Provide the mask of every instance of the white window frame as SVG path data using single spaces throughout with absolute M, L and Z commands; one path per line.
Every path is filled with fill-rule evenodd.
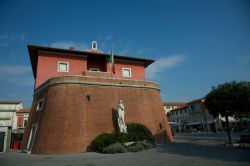
M 37 112 L 38 112 L 42 111 L 44 104 L 44 98 L 43 98 L 39 100 L 37 104 L 36 111 Z M 40 107 L 40 105 L 41 101 L 42 103 Z
M 58 64 L 57 71 L 60 72 L 69 72 L 69 62 L 67 62 L 59 61 Z M 60 70 L 60 64 L 67 64 L 67 70 L 66 71 Z
M 122 68 L 122 76 L 128 78 L 132 77 L 132 72 L 131 68 Z M 128 76 L 124 76 L 124 70 L 129 70 L 130 75 Z
M 33 124 L 31 128 L 28 142 L 27 147 L 28 150 L 31 151 L 32 151 L 33 145 L 35 138 L 37 130 L 38 124 Z M 33 139 L 32 137 L 33 134 Z

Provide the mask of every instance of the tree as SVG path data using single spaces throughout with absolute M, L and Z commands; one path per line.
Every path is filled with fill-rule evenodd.
M 250 111 L 249 109 L 250 107 L 250 82 L 236 82 L 235 81 L 231 82 L 222 84 L 217 87 L 212 87 L 212 90 L 206 95 L 205 100 L 205 105 L 206 107 L 210 112 L 213 116 L 218 116 L 219 113 L 223 116 L 225 116 L 226 122 L 227 131 L 228 135 L 229 143 L 232 143 L 231 135 L 230 134 L 228 117 L 231 116 L 241 113 L 245 113 Z

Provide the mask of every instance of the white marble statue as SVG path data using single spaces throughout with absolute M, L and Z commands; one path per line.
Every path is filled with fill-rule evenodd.
M 118 115 L 117 113 L 118 117 L 117 116 L 118 120 L 118 124 L 119 130 L 121 133 L 127 133 L 127 127 L 124 120 L 125 112 L 125 107 L 122 102 L 122 100 L 119 101 L 117 112 L 118 110 Z

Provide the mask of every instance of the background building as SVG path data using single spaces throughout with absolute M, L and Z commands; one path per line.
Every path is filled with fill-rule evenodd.
M 176 133 L 177 132 L 181 132 L 184 128 L 185 130 L 186 125 L 189 123 L 189 119 L 187 107 L 185 104 L 184 106 L 178 107 L 171 110 L 167 113 L 167 116 L 169 121 L 170 127 L 171 125 L 172 132 Z
M 199 98 L 201 99 L 196 99 L 191 101 L 180 107 L 169 107 L 171 108 L 175 108 L 173 109 L 168 110 L 167 117 L 172 130 L 172 132 L 176 133 L 187 132 L 211 131 L 215 132 L 222 131 L 226 128 L 225 122 L 225 118 L 220 115 L 216 117 L 212 117 L 214 116 L 209 112 L 204 105 L 204 98 Z M 245 113 L 247 114 L 242 115 L 242 119 L 235 117 L 229 117 L 230 126 L 232 130 L 249 130 L 250 128 L 250 121 L 249 114 Z
M 165 113 L 166 114 L 170 111 L 179 107 L 181 107 L 185 105 L 187 103 L 181 102 L 164 102 L 163 105 Z
M 0 101 L 0 152 L 4 152 L 9 150 L 10 149 L 19 149 L 22 136 L 25 126 L 25 122 L 27 122 L 29 115 L 29 109 L 23 109 L 23 105 L 21 101 Z
M 185 106 L 178 107 L 169 111 L 167 115 L 170 124 L 172 128 L 172 131 L 176 133 L 177 132 L 181 133 L 182 132 L 187 132 L 204 131 L 208 130 L 209 131 L 214 130 L 215 126 L 213 117 L 205 107 L 204 108 L 203 102 L 204 98 L 199 98 L 201 99 L 196 99 L 189 102 L 184 105 Z
M 189 121 L 187 124 L 186 128 L 190 131 L 190 130 L 195 131 L 204 131 L 209 130 L 207 131 L 215 130 L 214 118 L 213 117 L 205 107 L 203 104 L 204 99 L 202 98 L 198 99 L 197 99 L 190 101 L 192 102 L 187 103 L 187 107 L 189 119 Z

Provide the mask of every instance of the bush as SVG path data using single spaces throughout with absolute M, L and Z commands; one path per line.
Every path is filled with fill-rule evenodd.
M 92 143 L 92 148 L 97 151 L 102 152 L 102 150 L 106 147 L 107 147 L 112 144 L 116 142 L 118 142 L 118 141 L 114 134 L 112 133 L 113 134 L 106 133 L 104 133 L 96 137 Z
M 144 146 L 140 143 L 135 143 L 127 147 L 127 150 L 131 152 L 138 152 L 143 150 L 144 148 Z
M 150 149 L 154 147 L 155 147 L 155 145 L 150 143 L 145 140 L 143 141 L 137 142 L 140 143 L 143 145 L 144 149 Z
M 123 143 L 127 142 L 126 135 L 125 133 L 105 133 L 101 134 L 95 138 L 91 145 L 92 145 L 92 149 L 96 151 L 102 152 L 102 150 L 110 145 L 115 143 L 118 142 Z
M 107 153 L 111 152 L 112 153 L 119 153 L 115 151 L 118 147 L 117 143 L 119 142 L 123 148 L 122 144 L 128 142 L 135 142 L 135 143 L 127 147 L 129 151 L 133 151 L 134 152 L 142 150 L 151 148 L 155 146 L 155 142 L 153 137 L 151 133 L 147 127 L 143 125 L 139 124 L 132 123 L 127 125 L 127 129 L 128 133 L 115 133 L 117 132 L 111 133 L 105 133 L 101 134 L 95 138 L 91 145 L 92 149 L 96 151 Z
M 149 129 L 145 126 L 141 124 L 132 123 L 127 125 L 127 130 L 128 132 L 126 136 L 126 139 L 129 143 L 129 141 L 134 142 L 142 141 L 145 140 L 150 143 L 154 145 L 155 145 L 155 141 L 153 136 Z
M 110 154 L 119 153 L 123 153 L 127 152 L 127 150 L 120 142 L 116 142 L 116 143 L 110 145 L 102 150 L 103 153 L 112 153 Z
M 143 141 L 136 142 L 132 144 L 127 147 L 127 150 L 131 152 L 136 152 L 141 151 L 145 149 L 149 149 L 154 147 L 155 146 L 145 140 Z

